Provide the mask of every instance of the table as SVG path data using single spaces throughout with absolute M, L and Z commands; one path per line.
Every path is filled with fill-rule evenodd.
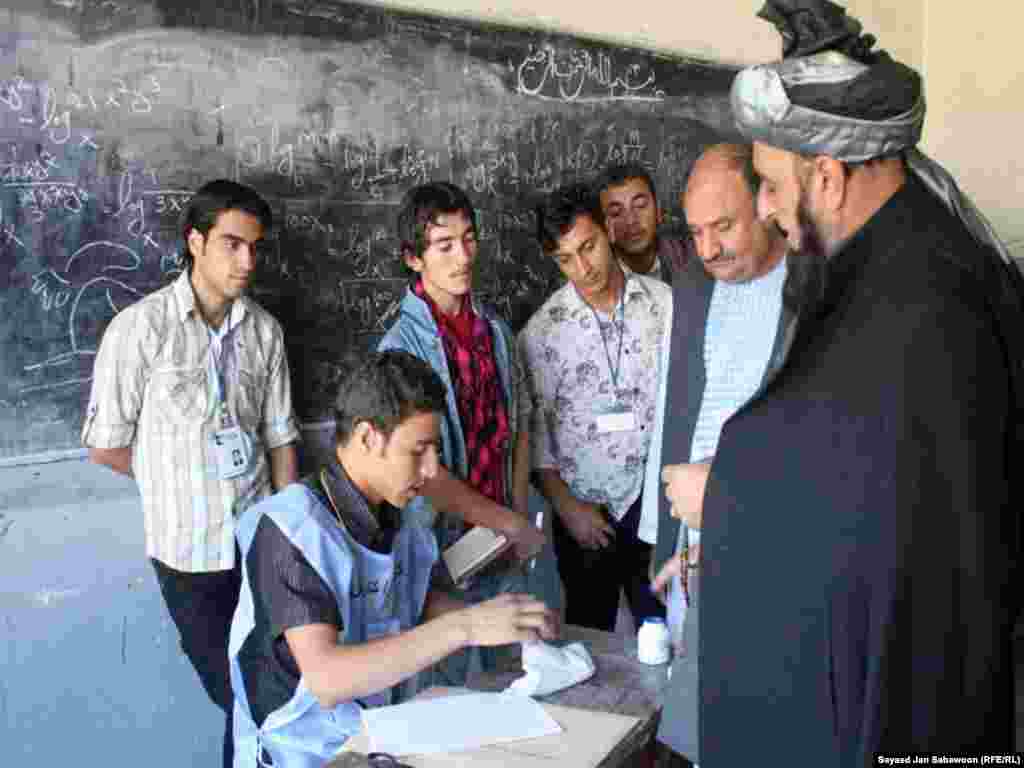
M 639 722 L 597 768 L 619 768 L 630 765 L 653 739 L 659 720 L 663 692 L 667 683 L 668 664 L 653 666 L 638 661 L 636 638 L 577 626 L 566 626 L 563 635 L 570 642 L 583 641 L 595 662 L 596 674 L 589 680 L 545 697 L 538 697 L 538 701 L 637 717 Z M 478 675 L 469 680 L 469 687 L 480 690 L 501 690 L 523 673 L 516 660 L 513 670 Z
M 653 742 L 659 719 L 663 692 L 667 683 L 668 664 L 649 666 L 637 660 L 636 638 L 575 626 L 566 626 L 563 633 L 564 639 L 571 642 L 582 641 L 590 652 L 596 667 L 595 675 L 583 683 L 538 699 L 542 702 L 637 717 L 638 722 L 602 761 L 597 768 L 625 768 L 629 766 L 652 764 L 646 748 Z M 516 654 L 510 654 L 502 668 L 495 672 L 473 675 L 467 682 L 470 688 L 483 691 L 500 691 L 523 673 Z M 329 764 L 328 768 L 364 768 L 367 764 L 364 756 L 350 753 L 341 755 Z

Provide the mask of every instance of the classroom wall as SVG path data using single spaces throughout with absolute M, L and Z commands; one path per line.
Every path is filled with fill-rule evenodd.
M 444 15 L 551 29 L 609 41 L 729 63 L 754 63 L 776 58 L 780 53 L 779 36 L 771 25 L 755 16 L 764 0 L 721 0 L 709 3 L 704 0 L 650 0 L 637 7 L 642 13 L 633 14 L 631 6 L 628 22 L 623 11 L 626 6 L 615 3 L 596 3 L 590 0 L 490 0 L 485 5 L 473 0 L 425 0 L 421 2 L 397 1 L 374 3 L 385 7 L 405 8 Z M 884 30 L 884 45 L 901 59 L 918 67 L 922 59 L 921 19 L 924 0 L 902 0 L 899 4 L 883 0 L 854 0 L 845 4 L 850 14 L 860 19 L 867 31 Z
M 1024 188 L 1024 154 L 1014 150 L 1014 139 L 1024 133 L 1024 70 L 1012 56 L 1024 18 L 1024 6 L 999 0 L 980 0 L 969 5 L 908 0 L 851 0 L 843 5 L 893 56 L 924 73 L 928 106 L 923 149 L 948 168 L 992 222 L 1017 258 L 1024 259 L 1024 218 L 1019 213 L 1019 190 Z M 419 2 L 389 2 L 382 5 L 420 9 L 432 13 L 568 31 L 574 34 L 730 63 L 753 63 L 777 58 L 780 51 L 778 35 L 770 25 L 755 16 L 763 0 L 723 0 L 713 3 L 674 0 L 649 0 L 635 23 L 624 23 L 621 7 L 614 3 L 600 4 L 587 0 L 490 0 L 484 6 L 474 0 L 423 0 Z
M 930 2 L 925 9 L 923 29 L 928 110 L 924 143 L 926 151 L 948 167 L 1009 244 L 1014 257 L 1024 260 L 1024 218 L 1021 214 L 1021 191 L 1024 187 L 1024 161 L 1019 140 L 1024 131 L 1024 70 L 1016 53 L 1024 17 L 1024 6 L 999 0 L 979 0 L 967 6 Z
M 922 147 L 948 168 L 989 217 L 1018 258 L 1024 259 L 1024 219 L 1018 215 L 1017 190 L 1024 186 L 1024 159 L 1013 148 L 1012 139 L 1024 129 L 1024 79 L 1019 68 L 1000 64 L 1024 15 L 1022 6 L 993 0 L 980 0 L 969 13 L 961 6 L 912 0 L 892 4 L 881 0 L 850 0 L 846 8 L 898 58 L 918 68 L 925 76 L 929 109 Z M 725 62 L 746 63 L 769 60 L 779 55 L 779 39 L 773 27 L 755 16 L 762 0 L 724 0 L 714 3 L 690 3 L 666 0 L 649 0 L 637 22 L 625 23 L 617 6 L 584 0 L 491 0 L 483 5 L 473 0 L 392 0 L 373 4 L 521 26 L 555 29 L 598 39 Z M 13 462 L 0 459 L 0 466 Z

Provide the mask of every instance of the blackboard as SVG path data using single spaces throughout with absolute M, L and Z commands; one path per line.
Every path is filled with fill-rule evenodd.
M 518 329 L 558 283 L 557 271 L 534 243 L 532 207 L 540 195 L 567 181 L 589 178 L 611 161 L 643 162 L 655 177 L 669 232 L 682 226 L 677 200 L 689 166 L 704 143 L 733 134 L 727 96 L 734 68 L 556 35 L 404 13 L 327 0 L 0 0 L 0 459 L 77 447 L 94 357 L 103 330 L 116 312 L 179 275 L 177 219 L 193 188 L 222 175 L 251 184 L 271 201 L 277 225 L 253 286 L 254 297 L 279 318 L 285 330 L 297 411 L 306 423 L 327 417 L 330 397 L 351 356 L 372 347 L 393 319 L 407 279 L 394 239 L 395 206 L 407 188 L 430 179 L 448 179 L 466 188 L 479 210 L 479 289 Z

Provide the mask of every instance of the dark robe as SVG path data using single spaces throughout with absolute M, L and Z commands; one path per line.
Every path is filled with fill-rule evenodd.
M 1018 603 L 1013 581 L 1020 544 L 1019 439 L 1024 332 L 1018 276 L 972 239 L 962 225 L 912 177 L 830 261 L 825 299 L 800 317 L 785 363 L 765 389 L 725 425 L 706 490 L 702 529 L 701 766 L 780 765 L 818 767 L 875 765 L 875 752 L 1010 751 L 1014 744 L 1012 634 Z

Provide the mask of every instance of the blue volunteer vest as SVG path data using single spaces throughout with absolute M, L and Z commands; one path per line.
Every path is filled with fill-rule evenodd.
M 242 556 L 242 583 L 239 602 L 231 627 L 229 653 L 231 679 L 235 697 L 234 714 L 235 768 L 251 768 L 261 764 L 263 749 L 272 759 L 274 768 L 319 768 L 336 754 L 347 739 L 361 728 L 361 708 L 391 703 L 393 689 L 341 703 L 329 710 L 323 709 L 301 678 L 290 702 L 269 714 L 260 728 L 253 720 L 237 655 L 255 626 L 252 594 L 246 561 L 260 518 L 269 517 L 304 556 L 334 594 L 343 622 L 338 644 L 357 644 L 412 628 L 419 622 L 429 585 L 431 568 L 439 556 L 434 533 L 420 525 L 405 523 L 396 534 L 390 554 L 381 554 L 359 544 L 335 519 L 321 490 L 298 482 L 250 509 L 238 522 L 236 532 Z

